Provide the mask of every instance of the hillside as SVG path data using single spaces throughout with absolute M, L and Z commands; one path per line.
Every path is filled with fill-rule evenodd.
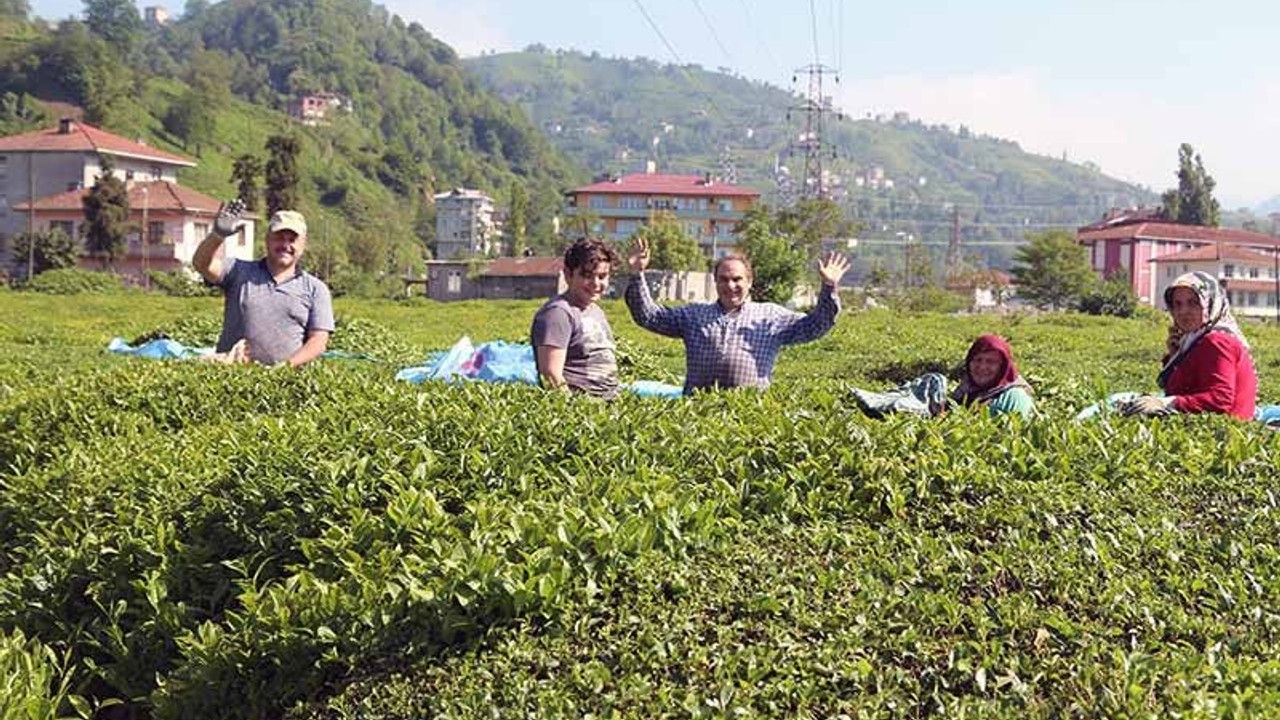
M 66 21 L 54 29 L 39 23 L 15 24 L 0 40 L 0 120 L 10 132 L 51 122 L 56 112 L 48 103 L 83 108 L 87 120 L 115 132 L 198 158 L 201 167 L 180 176 L 183 183 L 218 197 L 232 194 L 231 165 L 235 158 L 248 152 L 265 159 L 264 142 L 272 134 L 289 133 L 301 141 L 299 185 L 302 209 L 314 219 L 312 266 L 327 274 L 349 271 L 370 275 L 406 269 L 433 239 L 433 211 L 424 198 L 459 185 L 481 188 L 504 205 L 518 183 L 531 199 L 532 240 L 551 243 L 551 218 L 559 208 L 561 190 L 581 175 L 519 112 L 478 85 L 461 66 L 453 50 L 416 23 L 408 23 L 366 0 L 231 0 L 211 6 L 195 3 L 180 20 L 158 30 L 134 29 L 122 39 L 108 28 Z M 323 90 L 350 98 L 353 111 L 324 126 L 304 127 L 285 114 L 290 98 Z M 35 109 L 18 118 L 18 107 Z
M 730 148 L 741 182 L 764 192 L 767 199 L 775 200 L 774 163 L 779 156 L 795 175 L 801 172 L 802 158 L 786 156 L 787 145 L 802 132 L 800 113 L 787 111 L 801 100 L 788 92 L 766 84 L 690 66 L 663 65 L 647 59 L 620 59 L 562 51 L 551 52 L 536 46 L 522 52 L 490 55 L 464 60 L 464 64 L 501 98 L 520 104 L 557 147 L 593 172 L 632 170 L 650 156 L 669 171 L 720 172 L 723 149 Z M 1088 163 L 1082 165 L 1024 152 L 1015 142 L 974 134 L 969 129 L 926 125 L 900 112 L 891 119 L 834 120 L 828 136 L 838 153 L 827 165 L 844 189 L 842 200 L 853 216 L 863 221 L 863 238 L 892 238 L 896 232 L 908 232 L 928 242 L 945 242 L 951 230 L 950 204 L 960 205 L 963 240 L 975 243 L 1019 240 L 1026 231 L 1049 224 L 1077 225 L 1097 219 L 1108 207 L 1156 202 L 1155 194 L 1107 176 Z M 1008 249 L 990 253 L 998 262 Z

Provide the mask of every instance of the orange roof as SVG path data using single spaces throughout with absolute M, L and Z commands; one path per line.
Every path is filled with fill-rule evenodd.
M 175 212 L 187 215 L 213 215 L 217 213 L 221 201 L 188 188 L 166 181 L 151 181 L 131 184 L 128 190 L 129 205 L 132 210 L 140 210 L 145 207 L 152 212 Z M 40 198 L 35 201 L 34 209 L 38 211 L 81 211 L 83 207 L 83 197 L 88 193 L 89 189 L 80 189 Z M 24 211 L 30 208 L 24 201 L 14 206 L 14 211 Z M 252 219 L 257 216 L 250 213 L 244 216 Z
M 34 132 L 0 138 L 0 152 L 89 152 L 158 161 L 190 167 L 197 166 L 195 161 L 142 144 L 99 129 L 81 122 L 74 121 L 67 124 L 68 131 L 63 133 L 60 126 Z
M 559 257 L 528 257 L 524 258 L 508 257 L 500 257 L 492 260 L 482 273 L 487 276 L 511 277 L 518 276 L 558 276 L 563 266 L 563 260 Z
M 1269 264 L 1274 262 L 1274 258 L 1270 255 L 1252 251 L 1238 245 L 1222 243 L 1215 243 L 1153 258 L 1150 262 L 1160 263 L 1165 262 L 1181 262 L 1231 260 L 1243 262 L 1264 263 Z
M 1233 228 L 1218 228 L 1183 224 L 1164 221 L 1144 221 L 1109 225 L 1099 224 L 1078 228 L 1077 239 L 1083 244 L 1090 244 L 1100 240 L 1143 240 L 1188 241 L 1206 243 L 1220 242 L 1239 245 L 1266 247 L 1280 246 L 1280 239 L 1259 233 Z
M 674 196 L 702 196 L 759 197 L 760 193 L 750 189 L 717 181 L 708 183 L 703 175 L 678 175 L 637 173 L 623 176 L 617 180 L 605 180 L 574 189 L 570 193 L 659 195 Z

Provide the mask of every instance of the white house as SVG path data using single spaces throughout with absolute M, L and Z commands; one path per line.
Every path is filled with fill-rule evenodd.
M 55 128 L 0 138 L 0 266 L 6 265 L 9 259 L 9 239 L 14 235 L 26 231 L 32 218 L 26 211 L 34 201 L 91 187 L 102 172 L 102 157 L 109 157 L 114 165 L 114 174 L 129 183 L 156 182 L 176 183 L 178 169 L 197 165 L 193 160 L 106 132 L 70 118 L 63 118 Z
M 1275 317 L 1277 296 L 1280 288 L 1277 272 L 1280 256 L 1265 254 L 1233 245 L 1222 243 L 1198 247 L 1158 257 L 1151 260 L 1158 307 L 1163 306 L 1163 292 L 1179 275 L 1189 272 L 1202 271 L 1218 279 L 1228 293 L 1234 314 L 1242 316 Z

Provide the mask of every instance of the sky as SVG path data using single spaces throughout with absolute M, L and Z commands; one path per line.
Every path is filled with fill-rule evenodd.
M 816 62 L 840 70 L 834 102 L 851 117 L 903 111 L 928 123 L 964 124 L 975 131 L 1014 140 L 1032 152 L 1097 163 L 1105 173 L 1161 191 L 1176 184 L 1178 144 L 1191 143 L 1218 184 L 1217 195 L 1225 208 L 1254 206 L 1280 193 L 1280 82 L 1274 48 L 1280 33 L 1280 3 L 1273 0 L 1072 0 L 877 1 L 826 0 L 384 0 L 384 6 L 408 21 L 417 21 L 464 56 L 516 50 L 535 43 L 616 57 L 641 57 L 721 68 L 791 90 L 794 70 Z M 80 12 L 78 0 L 32 0 L 32 14 L 54 20 Z

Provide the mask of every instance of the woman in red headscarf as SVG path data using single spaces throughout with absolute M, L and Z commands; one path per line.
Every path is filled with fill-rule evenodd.
M 978 337 L 971 346 L 967 354 L 960 383 L 951 396 L 952 401 L 967 405 L 977 403 L 986 404 L 992 416 L 1007 413 L 1018 413 L 1027 418 L 1034 413 L 1034 401 L 1031 394 L 1031 387 L 1018 373 L 1008 341 L 997 335 L 987 334 Z

